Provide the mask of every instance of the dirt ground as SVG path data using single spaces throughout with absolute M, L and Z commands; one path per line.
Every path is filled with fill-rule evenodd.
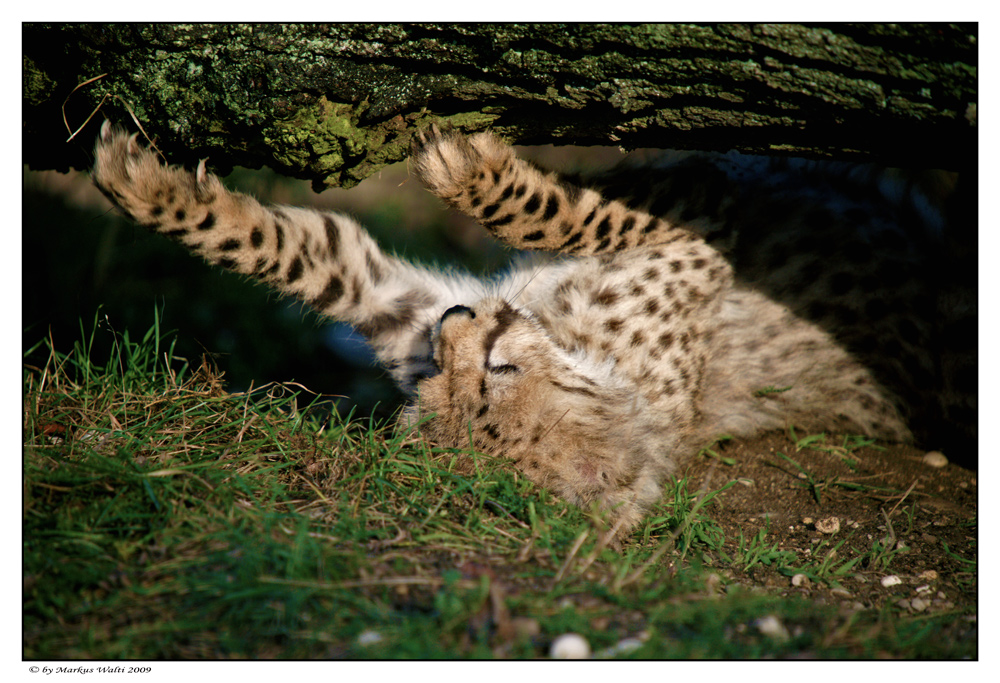
M 737 479 L 707 514 L 725 528 L 728 552 L 732 539 L 749 538 L 768 525 L 767 545 L 821 557 L 846 538 L 830 565 L 834 568 L 853 557 L 869 554 L 830 585 L 800 577 L 793 579 L 758 563 L 750 572 L 731 572 L 730 579 L 784 593 L 798 593 L 811 598 L 839 602 L 855 608 L 878 608 L 890 603 L 916 613 L 933 613 L 977 604 L 977 474 L 950 463 L 938 468 L 925 463 L 926 451 L 899 445 L 866 446 L 850 451 L 838 447 L 844 440 L 829 437 L 798 451 L 786 435 L 774 434 L 751 440 L 726 442 L 713 449 L 720 457 L 736 461 L 727 465 L 712 457 L 699 457 L 688 471 L 693 487 L 706 486 L 711 490 Z M 871 552 L 875 543 L 887 540 L 886 550 L 907 549 L 894 554 L 886 567 Z

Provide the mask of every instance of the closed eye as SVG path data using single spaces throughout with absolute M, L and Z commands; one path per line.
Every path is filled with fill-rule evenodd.
M 520 372 L 520 368 L 518 366 L 511 364 L 502 364 L 498 365 L 487 365 L 486 368 L 489 372 L 497 374 L 514 373 Z

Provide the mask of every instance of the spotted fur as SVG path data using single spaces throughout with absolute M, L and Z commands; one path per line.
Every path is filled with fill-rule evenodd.
M 892 197 L 860 172 L 731 156 L 701 155 L 639 167 L 623 167 L 586 182 L 543 171 L 517 158 L 511 149 L 488 133 L 467 137 L 433 128 L 415 134 L 411 167 L 433 194 L 477 220 L 501 242 L 528 252 L 495 281 L 425 269 L 384 253 L 358 224 L 342 214 L 264 205 L 228 190 L 200 164 L 195 174 L 164 165 L 128 135 L 105 124 L 97 147 L 94 180 L 113 202 L 139 223 L 176 240 L 208 261 L 258 280 L 360 330 L 411 401 L 400 420 L 439 444 L 509 458 L 531 479 L 579 505 L 607 509 L 623 540 L 661 494 L 661 485 L 698 446 L 721 433 L 744 436 L 793 424 L 809 429 L 836 429 L 904 442 L 914 438 L 907 420 L 951 405 L 967 411 L 975 398 L 922 380 L 941 376 L 932 320 L 915 314 L 916 300 L 937 312 L 942 302 L 927 299 L 918 277 L 921 253 L 941 233 L 932 213 L 916 211 L 917 194 Z M 871 276 L 874 268 L 888 269 L 894 298 L 886 303 Z M 952 319 L 974 315 L 974 301 L 950 293 Z M 887 248 L 902 237 L 903 248 Z M 968 351 L 956 363 L 967 366 Z

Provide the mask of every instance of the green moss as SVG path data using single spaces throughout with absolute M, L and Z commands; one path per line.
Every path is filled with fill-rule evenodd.
M 275 160 L 289 168 L 308 168 L 311 174 L 322 178 L 322 186 L 350 188 L 384 166 L 402 160 L 408 153 L 412 132 L 433 122 L 469 132 L 487 128 L 498 116 L 468 111 L 447 118 L 425 113 L 414 117 L 403 126 L 397 121 L 381 122 L 371 126 L 358 125 L 359 118 L 365 109 L 365 104 L 356 105 L 332 102 L 321 96 L 317 101 L 298 110 L 290 119 L 276 120 L 265 140 L 274 150 Z
M 36 106 L 48 100 L 56 86 L 56 82 L 40 69 L 34 61 L 25 55 L 22 60 L 23 76 L 23 97 L 26 103 Z

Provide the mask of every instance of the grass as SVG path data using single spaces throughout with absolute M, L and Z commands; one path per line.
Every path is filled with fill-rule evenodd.
M 23 654 L 26 659 L 409 658 L 543 658 L 552 639 L 565 632 L 581 633 L 599 655 L 625 658 L 930 657 L 975 656 L 975 642 L 948 637 L 958 624 L 954 617 L 903 618 L 878 610 L 846 613 L 805 599 L 749 590 L 721 576 L 719 566 L 742 572 L 764 564 L 791 571 L 801 559 L 768 543 L 766 530 L 748 539 L 728 539 L 712 517 L 720 490 L 697 490 L 698 482 L 679 479 L 622 552 L 611 551 L 600 514 L 566 505 L 514 473 L 505 463 L 465 451 L 439 449 L 371 420 L 340 416 L 325 402 L 299 386 L 271 385 L 231 395 L 211 365 L 178 358 L 157 321 L 140 339 L 116 333 L 96 318 L 67 353 L 49 338 L 27 350 L 24 376 Z M 810 573 L 819 580 L 848 570 L 828 551 Z M 91 358 L 95 335 L 113 336 L 109 357 Z M 773 616 L 787 627 L 786 638 L 769 635 L 756 625 Z M 627 636 L 641 640 L 638 649 L 613 648 Z M 716 563 L 729 546 L 729 562 Z

